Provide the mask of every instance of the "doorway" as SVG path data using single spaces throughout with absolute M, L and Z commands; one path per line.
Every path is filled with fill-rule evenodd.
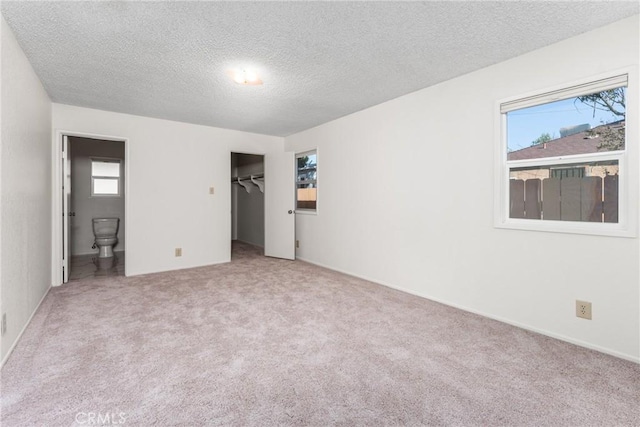
M 256 251 L 263 255 L 265 242 L 265 196 L 264 155 L 238 153 L 231 153 L 231 218 L 232 258 L 236 257 L 241 251 Z
M 61 135 L 62 148 L 61 187 L 62 220 L 61 235 L 62 283 L 95 277 L 125 275 L 125 203 L 126 197 L 125 186 L 125 157 L 126 145 L 125 140 L 104 139 L 92 136 L 76 135 Z

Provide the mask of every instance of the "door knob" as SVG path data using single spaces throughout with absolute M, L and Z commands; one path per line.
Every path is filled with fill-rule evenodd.
M 293 212 L 293 210 L 289 210 L 288 213 L 288 214 L 292 214 Z

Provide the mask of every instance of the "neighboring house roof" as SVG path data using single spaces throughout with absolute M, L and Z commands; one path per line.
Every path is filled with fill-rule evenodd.
M 625 126 L 624 120 L 600 126 L 594 128 L 590 131 L 585 131 L 552 140 L 544 143 L 508 153 L 507 160 L 516 160 L 535 159 L 539 158 L 592 153 L 599 152 L 598 147 L 601 143 L 601 138 L 597 136 L 593 137 L 589 137 L 590 134 L 597 135 L 598 129 L 607 126 L 616 128 Z

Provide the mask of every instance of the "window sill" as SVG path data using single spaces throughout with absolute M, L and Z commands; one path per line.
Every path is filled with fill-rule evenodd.
M 632 230 L 619 224 L 597 223 L 586 223 L 563 221 L 549 221 L 537 220 L 515 219 L 509 219 L 502 222 L 495 222 L 494 227 L 500 229 L 508 229 L 526 231 L 534 231 L 573 234 L 589 235 L 613 237 L 636 238 L 636 230 Z

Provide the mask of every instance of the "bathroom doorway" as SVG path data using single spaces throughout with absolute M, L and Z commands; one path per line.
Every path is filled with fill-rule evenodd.
M 63 214 L 62 283 L 94 277 L 124 275 L 125 221 L 125 142 L 121 140 L 111 140 L 80 136 L 63 135 L 63 165 L 62 169 L 63 189 L 62 196 Z
M 264 185 L 264 156 L 255 154 L 231 153 L 231 231 L 232 245 L 231 249 L 232 259 L 240 256 L 248 251 L 264 255 L 265 234 Z

